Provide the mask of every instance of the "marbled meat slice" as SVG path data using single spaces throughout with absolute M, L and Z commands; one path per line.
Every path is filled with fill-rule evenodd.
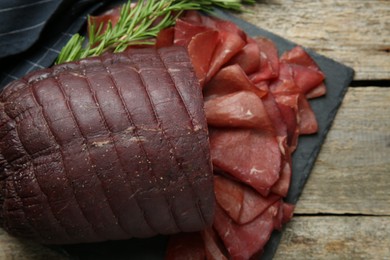
M 254 255 L 260 252 L 269 239 L 273 230 L 277 227 L 283 218 L 280 212 L 282 201 L 277 201 L 268 208 L 254 220 L 246 224 L 240 225 L 234 222 L 234 220 L 230 218 L 222 208 L 218 206 L 216 208 L 216 213 L 214 223 L 214 227 L 222 240 L 232 260 L 233 259 L 249 259 Z
M 254 219 L 275 202 L 281 199 L 281 196 L 270 194 L 266 198 L 250 187 L 244 184 L 223 176 L 215 176 L 214 180 L 216 199 L 217 202 L 234 221 L 238 224 L 246 224 Z
M 239 180 L 247 184 L 265 196 L 269 194 L 270 189 L 279 178 L 281 167 L 281 153 L 277 139 L 273 132 L 263 131 L 256 129 L 214 129 L 210 130 L 210 145 L 212 161 L 215 166 L 230 174 Z
M 243 90 L 250 91 L 258 95 L 260 98 L 266 95 L 269 90 L 265 91 L 257 88 L 253 82 L 251 82 L 244 70 L 238 64 L 234 64 L 225 67 L 219 70 L 215 76 L 205 85 L 203 91 L 204 99 L 207 100 L 216 97 L 221 96 Z
M 208 125 L 213 127 L 248 128 L 268 129 L 272 131 L 273 127 L 261 99 L 254 93 L 250 91 L 239 91 L 226 95 L 211 99 L 205 100 L 205 112 Z

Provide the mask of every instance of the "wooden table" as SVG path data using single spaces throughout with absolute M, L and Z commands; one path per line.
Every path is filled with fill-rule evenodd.
M 254 6 L 247 9 L 252 12 L 237 15 L 245 20 L 347 65 L 355 69 L 355 76 L 324 145 L 302 195 L 297 205 L 294 218 L 285 228 L 282 240 L 274 259 L 390 259 L 390 2 L 386 0 L 326 0 L 310 1 L 270 0 L 260 1 Z M 30 242 L 24 242 L 10 237 L 0 229 L 0 259 L 62 259 L 57 253 L 49 249 Z

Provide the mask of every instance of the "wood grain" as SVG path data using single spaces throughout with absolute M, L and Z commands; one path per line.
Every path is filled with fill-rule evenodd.
M 303 214 L 325 213 L 338 214 L 349 214 L 390 215 L 390 88 L 366 87 L 364 88 L 349 88 L 341 107 L 319 155 L 296 209 L 296 213 Z
M 316 1 L 304 0 L 293 1 L 289 0 L 260 0 L 255 6 L 247 8 L 249 13 L 240 14 L 239 17 L 251 23 L 318 52 L 354 68 L 356 72 L 355 79 L 360 80 L 390 80 L 390 2 L 385 0 L 345 0 L 341 1 L 333 0 L 320 0 Z
M 48 247 L 43 246 L 30 241 L 21 240 L 10 236 L 2 229 L 0 227 L 0 259 L 3 260 L 52 260 L 50 259 L 62 260 L 69 259 L 62 254 Z
M 276 260 L 295 260 L 314 259 L 318 260 L 323 259 L 359 259 L 382 260 L 390 258 L 390 223 L 390 217 L 327 217 L 315 216 L 313 217 L 295 217 L 286 227 L 283 234 L 281 242 L 274 258 Z

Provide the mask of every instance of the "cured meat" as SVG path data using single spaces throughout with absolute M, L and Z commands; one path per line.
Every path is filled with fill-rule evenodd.
M 259 252 L 264 247 L 276 225 L 278 225 L 278 218 L 280 206 L 280 202 L 278 201 L 271 206 L 254 220 L 244 225 L 238 225 L 219 207 L 216 208 L 216 212 L 214 226 L 217 232 L 223 241 L 232 259 L 250 259 L 255 254 Z
M 207 100 L 215 97 L 233 93 L 237 91 L 244 90 L 250 91 L 256 94 L 260 97 L 266 96 L 267 92 L 263 90 L 257 88 L 253 82 L 251 82 L 247 75 L 241 67 L 237 64 L 232 64 L 234 65 L 227 66 L 221 69 L 205 86 L 203 91 L 204 99 Z
M 245 128 L 251 128 L 272 129 L 271 122 L 260 98 L 255 93 L 248 91 L 240 91 L 231 94 L 211 99 L 205 101 L 205 110 L 207 121 L 209 126 L 224 127 L 229 127 L 234 128 L 238 127 Z
M 249 185 L 265 196 L 268 195 L 270 189 L 279 178 L 281 163 L 281 154 L 278 143 L 273 133 L 265 131 L 261 131 L 254 129 L 213 129 L 210 133 L 210 145 L 212 161 L 215 166 L 230 174 L 241 181 Z
M 324 75 L 311 57 L 299 46 L 279 56 L 275 44 L 267 38 L 251 38 L 233 23 L 194 12 L 187 12 L 178 19 L 175 27 L 165 29 L 159 33 L 152 48 L 130 49 L 124 54 L 110 54 L 37 72 L 11 84 L 0 96 L 0 165 L 3 169 L 0 181 L 0 220 L 11 233 L 49 243 L 76 243 L 184 232 L 171 236 L 165 259 L 252 259 L 260 255 L 273 230 L 279 230 L 293 215 L 294 206 L 282 201 L 287 196 L 292 174 L 292 155 L 298 144 L 299 135 L 316 133 L 318 126 L 308 99 L 326 94 Z M 109 13 L 105 17 L 94 18 L 94 24 L 106 20 L 116 13 Z
M 209 260 L 228 260 L 226 251 L 223 246 L 222 243 L 213 228 L 208 228 L 204 230 L 201 233 L 204 243 L 206 254 L 206 259 Z
M 259 37 L 252 40 L 258 46 L 260 53 L 259 57 L 260 59 L 260 66 L 258 71 L 249 76 L 255 84 L 263 80 L 268 80 L 277 78 L 279 74 L 279 63 L 278 52 L 276 47 L 274 43 L 270 40 L 266 38 Z
M 227 64 L 230 65 L 236 64 L 240 66 L 244 72 L 248 75 L 255 72 L 259 69 L 260 63 L 260 50 L 258 46 L 255 42 L 249 42 L 233 57 L 231 58 Z
M 216 198 L 217 202 L 229 215 L 236 223 L 241 224 L 245 224 L 251 221 L 259 215 L 270 206 L 282 197 L 272 194 L 266 197 L 264 197 L 260 194 L 248 186 L 233 180 L 227 178 L 222 176 L 215 176 L 215 182 L 214 180 Z
M 203 87 L 207 80 L 214 52 L 217 47 L 217 45 L 220 40 L 218 32 L 211 30 L 207 30 L 207 31 L 200 33 L 193 37 L 191 41 L 188 46 L 188 52 L 190 57 L 200 84 Z M 205 44 L 209 48 L 204 48 Z
M 133 49 L 121 54 L 109 54 L 62 65 L 32 73 L 8 85 L 0 95 L 0 146 L 1 162 L 0 193 L 1 201 L 0 214 L 2 226 L 13 235 L 31 238 L 46 244 L 57 244 L 90 242 L 177 233 L 198 231 L 212 225 L 214 208 L 213 178 L 209 152 L 208 131 L 204 114 L 201 91 L 185 49 L 180 47 Z

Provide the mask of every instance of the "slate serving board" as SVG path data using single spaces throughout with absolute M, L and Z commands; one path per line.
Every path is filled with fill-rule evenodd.
M 301 136 L 297 150 L 293 153 L 293 174 L 290 189 L 286 201 L 292 203 L 296 203 L 304 187 L 304 185 L 313 167 L 318 154 L 348 87 L 353 78 L 353 69 L 328 58 L 320 55 L 311 50 L 307 49 L 309 53 L 317 63 L 326 76 L 327 95 L 323 97 L 311 100 L 311 104 L 319 124 L 319 130 L 317 134 L 308 136 Z M 53 248 L 62 252 L 72 259 L 135 259 L 140 260 L 145 259 L 149 260 L 158 259 L 163 259 L 168 238 L 161 236 L 150 239 L 136 239 L 89 244 L 77 245 L 72 245 Z M 280 54 L 287 50 L 293 48 L 296 44 L 270 32 L 257 27 L 238 18 L 228 13 L 217 11 L 218 16 L 234 22 L 244 30 L 251 36 L 263 36 L 273 40 L 276 44 Z M 275 231 L 272 235 L 270 240 L 267 244 L 261 259 L 272 259 L 275 253 L 281 238 L 282 232 Z M 10 67 L 14 77 L 23 75 L 26 68 L 23 61 Z M 42 59 L 42 55 L 46 55 L 47 51 L 39 53 L 39 48 L 30 54 L 30 56 L 46 62 L 45 64 L 50 64 L 49 58 Z M 81 21 L 84 20 L 80 18 L 76 27 L 73 23 L 70 33 L 81 28 Z M 4 77 L 1 79 L 2 85 L 11 79 Z M 58 45 L 61 42 L 52 40 Z M 52 61 L 54 56 L 50 53 Z

